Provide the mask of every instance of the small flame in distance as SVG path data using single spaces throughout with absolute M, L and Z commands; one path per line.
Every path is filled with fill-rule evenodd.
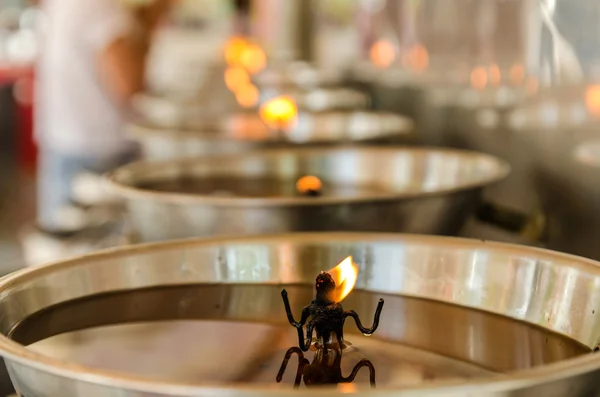
M 333 300 L 339 303 L 353 290 L 356 283 L 359 271 L 358 267 L 351 256 L 349 256 L 335 267 L 327 272 L 335 279 L 336 287 L 333 293 Z
M 376 67 L 381 68 L 388 68 L 394 61 L 396 57 L 396 50 L 393 44 L 386 40 L 383 39 L 376 42 L 371 46 L 370 51 L 370 60 Z
M 315 193 L 319 193 L 322 187 L 322 182 L 318 177 L 310 175 L 306 175 L 299 179 L 296 183 L 296 188 L 298 192 L 302 194 Z
M 291 126 L 296 121 L 298 113 L 296 102 L 291 96 L 283 95 L 272 99 L 263 104 L 260 108 L 260 115 L 263 121 L 270 127 L 274 129 L 283 129 Z

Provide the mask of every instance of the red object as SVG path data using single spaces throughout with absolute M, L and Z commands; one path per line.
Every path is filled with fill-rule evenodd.
M 0 84 L 9 84 L 13 86 L 13 95 L 16 105 L 16 112 L 18 141 L 18 147 L 17 147 L 19 166 L 25 170 L 31 171 L 35 170 L 37 158 L 37 150 L 34 139 L 34 127 L 33 96 L 35 81 L 34 65 L 22 66 L 14 66 L 0 65 Z

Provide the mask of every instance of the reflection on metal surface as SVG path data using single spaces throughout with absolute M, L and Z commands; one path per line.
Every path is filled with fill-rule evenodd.
M 344 362 L 352 365 L 367 357 L 377 369 L 378 394 L 387 395 L 445 395 L 457 397 L 473 391 L 479 396 L 539 396 L 584 397 L 600 392 L 595 376 L 600 370 L 600 356 L 588 354 L 598 342 L 597 298 L 600 275 L 597 262 L 543 250 L 485 242 L 426 236 L 330 233 L 289 235 L 223 240 L 214 239 L 122 248 L 46 267 L 32 268 L 0 280 L 0 331 L 5 336 L 12 332 L 13 342 L 0 336 L 0 351 L 7 361 L 15 385 L 24 395 L 73 397 L 87 395 L 127 397 L 147 393 L 157 396 L 238 395 L 286 395 L 293 378 L 283 376 L 285 387 L 272 381 L 285 349 L 294 343 L 295 332 L 286 325 L 286 337 L 263 357 L 265 367 L 250 357 L 238 367 L 245 376 L 234 370 L 225 384 L 214 381 L 209 372 L 176 372 L 177 380 L 159 371 L 167 363 L 148 359 L 161 354 L 173 363 L 178 354 L 167 354 L 174 344 L 198 338 L 202 328 L 187 328 L 186 339 L 173 333 L 184 319 L 228 321 L 213 329 L 214 345 L 209 349 L 222 359 L 230 354 L 227 336 L 243 335 L 244 341 L 270 339 L 265 326 L 283 327 L 282 304 L 277 298 L 284 283 L 296 310 L 313 295 L 310 287 L 317 272 L 349 255 L 363 260 L 356 288 L 344 301 L 368 317 L 373 315 L 375 303 L 382 293 L 390 316 L 383 316 L 375 337 L 363 338 L 347 329 L 352 345 L 343 355 L 342 373 L 351 372 Z M 122 364 L 115 362 L 84 362 L 91 357 L 77 354 L 78 347 L 93 346 L 95 355 L 128 346 L 151 355 L 120 355 Z M 21 346 L 57 335 L 67 341 L 63 351 L 36 349 L 41 355 Z M 144 333 L 114 331 L 112 339 L 103 325 L 147 322 Z M 188 363 L 201 364 L 212 361 L 210 355 L 194 354 L 192 342 Z M 313 389 L 310 396 L 325 396 L 342 391 Z M 237 334 L 244 324 L 255 323 L 254 332 Z M 149 369 L 145 375 L 135 369 L 142 366 Z M 68 332 L 88 328 L 77 336 Z
M 276 377 L 278 383 L 281 381 L 289 360 L 294 353 L 298 355 L 298 366 L 296 372 L 296 377 L 294 383 L 294 388 L 298 388 L 302 379 L 306 386 L 337 385 L 341 383 L 352 383 L 360 370 L 365 367 L 369 369 L 369 378 L 371 387 L 375 387 L 375 368 L 372 362 L 364 358 L 354 366 L 350 375 L 346 377 L 342 375 L 341 363 L 342 359 L 342 350 L 334 348 L 323 347 L 317 348 L 312 362 L 305 358 L 302 350 L 297 347 L 291 347 L 285 354 L 281 367 Z M 349 391 L 346 388 L 342 388 L 342 392 Z

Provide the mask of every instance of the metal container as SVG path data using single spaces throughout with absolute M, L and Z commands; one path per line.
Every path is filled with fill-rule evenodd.
M 600 260 L 600 248 L 595 237 L 600 233 L 600 189 L 597 182 L 600 177 L 600 169 L 598 165 L 597 141 L 600 124 L 598 97 L 600 86 L 591 84 L 565 87 L 556 87 L 545 92 L 507 115 L 504 120 L 506 127 L 504 134 L 517 144 L 528 149 L 528 162 L 527 189 L 535 195 L 548 217 L 547 245 L 551 248 Z
M 145 159 L 167 159 L 244 152 L 251 149 L 276 146 L 327 145 L 355 142 L 367 143 L 384 142 L 408 142 L 412 139 L 413 124 L 410 119 L 391 113 L 358 111 L 340 112 L 300 112 L 295 125 L 284 132 L 271 130 L 256 113 L 238 113 L 226 118 L 214 120 L 197 120 L 193 127 L 167 128 L 151 123 L 137 123 L 129 125 L 129 132 L 132 138 L 141 144 Z
M 502 160 L 483 154 L 450 150 L 375 146 L 369 147 L 295 148 L 273 149 L 242 154 L 160 162 L 142 162 L 118 169 L 109 176 L 113 189 L 126 199 L 133 227 L 142 241 L 151 241 L 198 236 L 275 233 L 293 231 L 398 231 L 435 234 L 452 234 L 458 231 L 467 217 L 477 209 L 482 188 L 506 177 L 510 169 Z M 298 179 L 308 175 L 318 176 L 323 182 L 322 196 L 306 197 L 297 192 L 295 184 Z M 202 193 L 182 193 L 179 186 L 158 192 L 152 185 L 191 181 Z
M 428 236 L 357 233 L 314 233 L 227 239 L 210 239 L 126 247 L 47 266 L 27 269 L 0 279 L 0 350 L 18 393 L 23 396 L 49 397 L 218 396 L 329 396 L 359 391 L 364 396 L 533 397 L 586 397 L 600 394 L 600 356 L 591 353 L 598 341 L 597 303 L 600 291 L 600 263 L 546 250 L 483 241 Z M 277 368 L 271 365 L 283 357 L 275 340 L 285 330 L 294 338 L 295 331 L 287 322 L 279 294 L 282 286 L 289 290 L 295 313 L 312 298 L 311 286 L 318 271 L 329 268 L 349 254 L 353 256 L 360 269 L 355 290 L 344 300 L 344 307 L 356 309 L 365 318 L 372 316 L 378 297 L 384 296 L 386 301 L 379 328 L 373 337 L 365 338 L 348 327 L 344 337 L 352 342 L 352 351 L 345 352 L 346 359 L 376 343 L 386 348 L 375 358 L 384 358 L 401 344 L 405 350 L 393 360 L 379 361 L 377 390 L 362 387 L 293 389 L 289 383 L 274 383 Z M 37 348 L 35 342 L 62 333 L 61 351 Z M 423 366 L 393 374 L 385 369 L 412 360 Z M 184 373 L 167 374 L 164 360 L 175 359 Z M 115 350 L 115 343 L 129 352 L 118 356 L 101 354 Z M 451 379 L 444 368 L 471 374 Z M 268 371 L 264 382 L 256 381 L 265 365 Z M 408 371 L 418 378 L 407 384 Z M 122 333 L 108 330 L 120 324 Z M 84 365 L 93 350 L 95 360 Z M 195 353 L 172 353 L 171 348 Z

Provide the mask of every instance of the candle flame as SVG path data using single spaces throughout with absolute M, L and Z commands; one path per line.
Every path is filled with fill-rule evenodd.
M 481 67 L 477 67 L 472 70 L 470 78 L 472 87 L 476 89 L 481 90 L 487 86 L 488 82 L 488 74 L 485 68 Z
M 327 272 L 333 277 L 336 284 L 335 290 L 333 292 L 333 300 L 336 302 L 341 302 L 353 289 L 356 283 L 359 271 L 358 267 L 351 256 L 349 256 L 335 267 Z
M 224 54 L 226 62 L 229 66 L 232 66 L 244 68 L 247 72 L 253 75 L 262 71 L 266 66 L 267 61 L 265 51 L 258 45 L 251 42 L 247 39 L 240 37 L 233 37 L 226 42 L 224 49 Z
M 283 95 L 272 99 L 263 104 L 260 108 L 260 115 L 262 120 L 270 127 L 274 129 L 282 129 L 290 127 L 296 121 L 298 113 L 296 102 L 291 96 Z
M 243 68 L 235 66 L 229 66 L 225 71 L 224 77 L 227 88 L 232 91 L 235 92 L 242 87 L 250 84 L 250 78 L 247 72 Z
M 406 62 L 409 67 L 416 71 L 424 71 L 428 68 L 429 64 L 429 55 L 428 51 L 425 46 L 419 44 L 415 44 L 408 52 L 406 56 Z
M 266 55 L 262 48 L 255 44 L 248 44 L 243 50 L 240 56 L 240 62 L 250 74 L 254 75 L 262 71 L 266 66 Z
M 515 86 L 520 86 L 523 84 L 525 77 L 525 70 L 522 64 L 516 64 L 511 67 L 509 74 L 511 83 Z
M 259 100 L 259 91 L 257 87 L 249 83 L 238 88 L 235 92 L 236 101 L 237 101 L 239 105 L 245 108 L 253 108 L 258 104 Z
M 386 40 L 378 40 L 371 46 L 370 53 L 370 58 L 372 63 L 377 67 L 382 68 L 386 68 L 390 66 L 394 61 L 396 57 L 396 50 L 393 44 Z
M 501 73 L 499 67 L 495 64 L 489 67 L 489 80 L 491 84 L 496 86 L 501 84 Z
M 297 191 L 303 194 L 307 193 L 311 191 L 317 192 L 321 190 L 322 186 L 322 182 L 317 176 L 308 175 L 301 178 L 297 181 L 296 186 Z
M 588 110 L 592 115 L 596 116 L 600 116 L 600 85 L 592 85 L 587 88 L 585 95 L 585 103 Z
M 229 39 L 225 45 L 224 50 L 225 59 L 228 65 L 236 65 L 240 64 L 241 57 L 248 44 L 244 38 L 235 36 Z

